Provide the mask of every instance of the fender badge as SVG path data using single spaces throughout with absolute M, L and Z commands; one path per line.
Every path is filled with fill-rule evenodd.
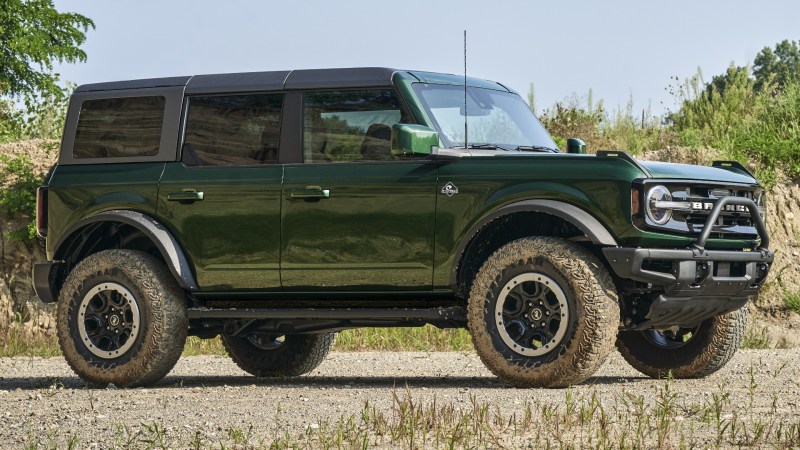
M 441 190 L 441 193 L 447 195 L 448 197 L 452 197 L 454 195 L 459 193 L 458 189 L 453 183 L 449 182 L 445 184 Z

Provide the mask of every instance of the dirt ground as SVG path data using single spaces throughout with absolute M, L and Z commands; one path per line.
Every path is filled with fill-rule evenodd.
M 449 433 L 459 433 L 459 426 L 447 427 L 447 417 L 456 416 L 473 423 L 477 435 L 472 443 L 481 448 L 560 446 L 605 446 L 599 435 L 607 432 L 611 446 L 640 444 L 645 447 L 734 447 L 759 430 L 754 423 L 763 423 L 765 436 L 775 435 L 775 443 L 766 438 L 756 446 L 797 445 L 791 436 L 800 432 L 800 379 L 796 363 L 800 350 L 741 350 L 722 371 L 702 380 L 652 380 L 631 369 L 617 353 L 586 383 L 571 389 L 517 389 L 506 387 L 488 372 L 474 353 L 335 352 L 309 376 L 278 381 L 250 378 L 225 357 L 183 357 L 169 376 L 153 387 L 133 389 L 89 389 L 72 373 L 62 358 L 0 358 L 0 448 L 18 448 L 33 445 L 84 448 L 192 448 L 253 448 L 291 446 L 323 447 L 331 435 L 347 448 L 367 443 L 371 447 L 427 448 L 445 446 L 433 440 L 433 425 Z M 425 412 L 418 424 L 402 422 L 412 409 Z M 362 433 L 367 439 L 350 442 L 347 433 Z M 388 425 L 383 429 L 373 417 L 383 417 Z M 527 428 L 522 424 L 525 415 L 531 416 Z M 475 418 L 486 411 L 486 423 Z M 787 433 L 779 443 L 778 428 Z M 518 421 L 513 430 L 505 424 Z

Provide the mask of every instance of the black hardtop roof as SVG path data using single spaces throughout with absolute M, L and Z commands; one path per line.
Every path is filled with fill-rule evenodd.
M 232 92 L 304 89 L 365 87 L 378 87 L 391 86 L 393 74 L 399 70 L 388 68 L 364 67 L 362 68 L 342 68 L 260 72 L 233 73 L 145 79 L 97 83 L 82 85 L 75 89 L 75 93 L 103 91 L 185 86 L 187 94 L 210 92 Z

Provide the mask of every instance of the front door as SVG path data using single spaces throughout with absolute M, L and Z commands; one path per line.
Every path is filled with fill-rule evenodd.
M 312 92 L 303 94 L 303 163 L 286 165 L 282 201 L 283 231 L 281 249 L 281 275 L 284 288 L 297 291 L 329 290 L 431 290 L 436 192 L 438 164 L 430 160 L 410 158 L 392 154 L 390 145 L 391 127 L 394 123 L 410 121 L 392 89 L 381 90 Z

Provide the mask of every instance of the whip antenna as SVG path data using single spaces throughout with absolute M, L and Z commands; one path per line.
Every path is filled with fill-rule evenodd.
M 465 135 L 464 144 L 465 150 L 468 146 L 468 127 L 467 123 L 468 119 L 467 104 L 467 32 L 465 28 L 463 37 L 464 51 L 464 99 Z

